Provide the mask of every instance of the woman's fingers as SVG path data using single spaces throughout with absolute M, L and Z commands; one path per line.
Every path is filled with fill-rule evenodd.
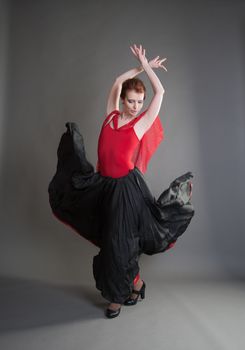
M 137 47 L 136 44 L 134 44 L 134 49 L 138 52 L 139 52 L 143 55 L 145 55 L 145 48 L 144 50 L 142 46 L 141 43 L 139 47 Z
M 139 47 L 137 47 L 134 43 L 134 47 L 137 51 L 138 52 L 141 54 L 143 54 L 143 51 L 141 43 Z
M 167 58 L 163 58 L 165 59 L 160 59 L 162 60 L 158 59 L 157 62 L 159 66 L 160 67 L 164 69 L 166 71 L 167 71 L 166 67 L 161 63 L 167 60 Z
M 145 54 L 146 56 L 146 49 L 142 47 L 142 45 L 141 43 L 138 47 L 136 44 L 132 44 L 133 47 L 130 46 L 131 49 L 135 56 L 141 61 L 146 59 Z M 163 62 L 167 60 L 167 58 L 160 59 L 160 57 L 159 55 L 150 61 L 152 66 L 156 68 L 160 67 L 167 71 L 166 67 L 162 64 Z
M 141 44 L 140 45 L 140 52 L 144 57 L 145 55 L 145 48 L 144 50 Z
M 161 59 L 158 57 L 160 57 L 159 55 L 149 61 L 151 67 L 154 68 L 163 68 L 167 73 L 167 69 L 166 68 L 162 63 L 168 59 L 166 58 Z
M 134 55 L 137 56 L 137 55 L 134 49 L 130 46 L 130 48 Z
M 136 51 L 137 53 L 139 50 L 135 44 L 134 43 L 134 48 Z

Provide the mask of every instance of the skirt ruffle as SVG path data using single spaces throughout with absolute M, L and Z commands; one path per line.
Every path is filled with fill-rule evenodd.
M 102 176 L 99 172 L 95 172 L 94 168 L 91 163 L 87 160 L 82 136 L 76 123 L 66 122 L 67 131 L 62 135 L 57 152 L 58 162 L 56 172 L 48 186 L 49 202 L 53 213 L 59 220 L 68 225 L 80 235 L 94 244 L 99 248 L 99 252 L 93 259 L 93 272 L 97 289 L 101 291 L 102 296 L 111 302 L 122 304 L 132 291 L 134 278 L 139 272 L 138 260 L 141 254 L 151 255 L 163 252 L 170 248 L 185 231 L 194 215 L 194 210 L 191 201 L 192 184 L 191 179 L 194 175 L 188 172 L 172 181 L 169 187 L 156 199 L 151 193 L 140 170 L 136 167 L 125 176 L 117 178 Z

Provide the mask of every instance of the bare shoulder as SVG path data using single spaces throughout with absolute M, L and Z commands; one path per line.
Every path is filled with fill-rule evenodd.
M 109 119 L 106 121 L 105 125 L 109 124 L 115 114 L 116 113 L 112 113 L 115 111 L 115 112 L 120 110 L 115 109 L 113 110 L 112 110 L 108 113 L 107 111 L 107 115 L 105 119 L 107 118 Z M 111 116 L 108 118 L 108 117 L 111 113 Z
M 109 119 L 108 117 L 108 119 L 105 124 L 105 125 L 109 124 L 113 117 L 113 115 L 111 115 Z

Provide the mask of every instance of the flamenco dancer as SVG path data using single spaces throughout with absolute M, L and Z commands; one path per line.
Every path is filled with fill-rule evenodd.
M 132 45 L 130 49 L 141 65 L 121 75 L 115 80 L 108 97 L 106 115 L 100 133 L 98 143 L 98 159 L 96 168 L 87 160 L 83 138 L 76 123 L 66 122 L 66 132 L 62 135 L 57 152 L 58 160 L 56 172 L 48 186 L 50 206 L 55 217 L 99 248 L 98 254 L 93 257 L 93 274 L 97 288 L 109 303 L 105 311 L 106 317 L 113 318 L 119 315 L 122 305 L 136 305 L 139 298 L 144 299 L 146 286 L 139 273 L 139 257 L 143 254 L 152 255 L 163 252 L 173 247 L 179 236 L 185 232 L 194 214 L 194 210 L 190 200 L 192 195 L 192 172 L 188 172 L 172 181 L 169 187 L 156 199 L 151 193 L 143 177 L 150 159 L 164 137 L 164 131 L 158 114 L 162 103 L 164 88 L 152 68 L 161 68 L 167 71 L 163 63 L 166 59 L 155 58 L 148 62 L 143 46 Z M 142 81 L 134 77 L 143 71 L 147 74 L 153 89 L 153 97 L 148 107 L 141 113 L 146 95 L 146 89 Z M 122 111 L 119 110 L 119 101 L 121 97 Z

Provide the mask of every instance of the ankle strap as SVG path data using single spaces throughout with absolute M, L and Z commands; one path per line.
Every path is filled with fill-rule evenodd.
M 133 289 L 132 293 L 137 294 L 141 294 L 141 292 Z

